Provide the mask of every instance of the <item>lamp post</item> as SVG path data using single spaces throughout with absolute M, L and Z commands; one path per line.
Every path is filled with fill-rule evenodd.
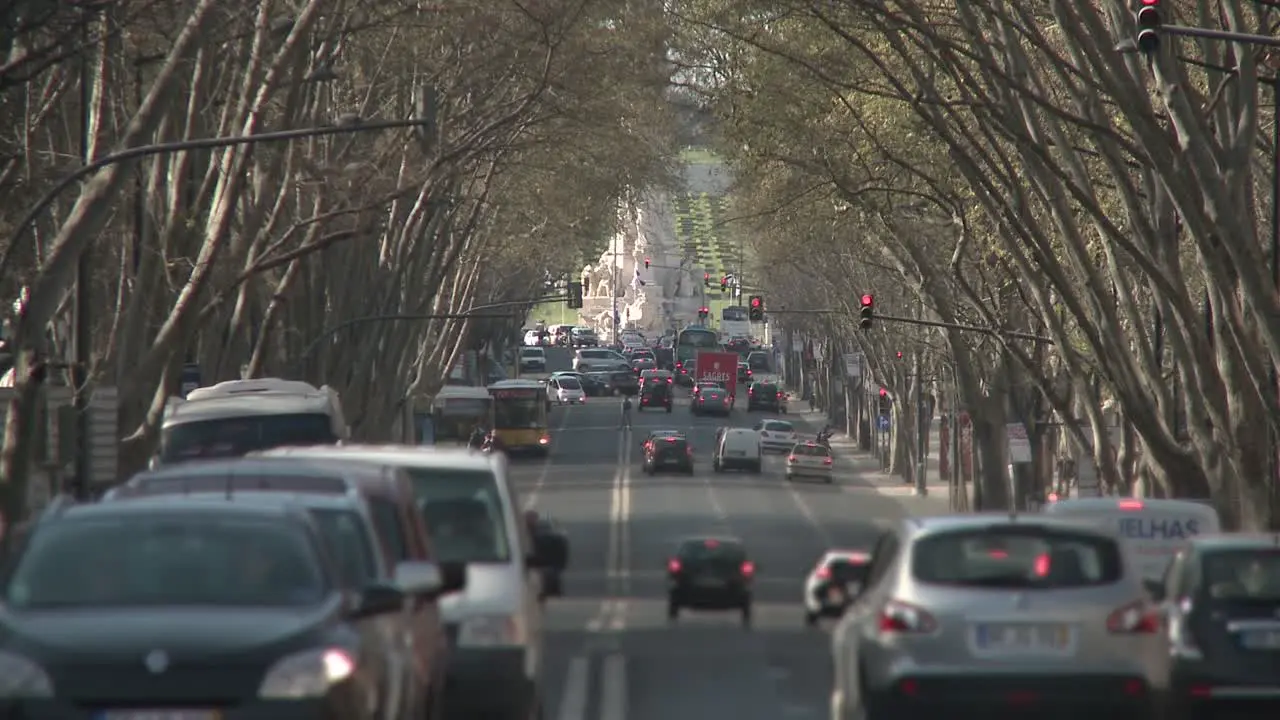
M 346 116 L 330 125 L 248 135 L 204 138 L 132 147 L 95 158 L 61 179 L 32 207 L 18 224 L 0 261 L 0 278 L 6 275 L 16 248 L 22 244 L 25 235 L 60 194 L 83 179 L 106 167 L 147 157 L 191 150 L 213 149 L 272 142 L 284 142 L 310 137 L 380 131 L 392 129 L 419 127 L 433 123 L 432 119 L 416 119 L 366 122 L 356 116 Z M 90 451 L 87 415 L 89 396 L 87 387 L 90 357 L 91 327 L 89 320 L 88 276 L 91 266 L 86 263 L 87 252 L 78 257 L 75 308 L 73 387 L 80 431 L 77 438 L 75 457 L 75 495 L 85 497 L 89 488 Z M 16 459 L 16 467 L 22 478 L 10 478 L 11 482 L 25 482 L 28 451 Z M 26 418 L 30 416 L 30 407 L 19 413 L 19 417 Z M 86 126 L 84 140 L 86 152 L 88 139 Z M 14 348 L 19 353 L 26 348 Z

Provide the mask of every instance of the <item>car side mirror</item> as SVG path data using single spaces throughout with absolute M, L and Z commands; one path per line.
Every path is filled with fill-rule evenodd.
M 461 562 L 443 562 L 438 565 L 442 581 L 441 594 L 447 594 L 459 592 L 465 589 L 467 585 L 467 571 L 466 564 Z
M 1162 582 L 1154 580 L 1143 580 L 1144 587 L 1153 600 L 1158 603 L 1163 602 L 1165 598 L 1165 588 Z
M 356 594 L 354 600 L 347 613 L 350 619 L 360 619 L 373 617 L 401 611 L 404 607 L 406 595 L 399 587 L 391 583 L 377 582 L 366 586 Z
M 443 587 L 443 578 L 439 568 L 435 563 L 412 561 L 398 563 L 395 568 L 394 575 L 395 584 L 404 594 L 425 599 L 434 599 L 441 594 Z

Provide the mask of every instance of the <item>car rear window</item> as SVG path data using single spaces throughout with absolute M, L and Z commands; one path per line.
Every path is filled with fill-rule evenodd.
M 869 566 L 866 562 L 855 562 L 847 558 L 835 558 L 826 563 L 833 579 L 839 582 L 861 581 L 866 579 Z
M 815 444 L 813 445 L 798 445 L 792 450 L 792 454 L 797 455 L 823 457 L 830 456 L 830 450 L 824 446 Z
M 1003 526 L 990 528 L 944 532 L 922 538 L 913 545 L 912 575 L 924 583 L 975 587 L 1049 589 L 1104 585 L 1119 581 L 1122 571 L 1121 552 L 1116 541 L 1095 535 L 1047 529 L 1033 526 Z
M 711 563 L 717 562 L 740 563 L 746 559 L 745 549 L 741 544 L 734 542 L 695 540 L 686 542 L 681 545 L 677 554 L 681 560 L 690 563 L 706 562 Z
M 771 421 L 764 424 L 763 429 L 772 432 L 794 432 L 794 426 L 787 422 L 777 421 Z
M 683 451 L 687 446 L 687 439 L 683 437 L 669 436 L 657 438 L 655 441 L 655 449 L 662 450 L 667 448 L 676 449 Z
M 1203 562 L 1203 575 L 1208 593 L 1215 600 L 1274 603 L 1280 600 L 1280 550 L 1251 548 L 1214 551 L 1205 555 Z
M 577 379 L 572 377 L 562 377 L 558 379 L 559 386 L 563 389 L 567 389 L 574 390 L 581 389 L 581 385 Z
M 763 394 L 776 394 L 778 390 L 777 386 L 766 384 L 757 384 L 755 387 L 755 392 Z

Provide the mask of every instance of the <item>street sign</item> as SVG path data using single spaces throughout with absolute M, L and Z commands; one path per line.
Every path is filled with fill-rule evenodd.
M 863 372 L 863 367 L 864 355 L 860 352 L 845 353 L 844 359 L 846 374 L 847 378 L 856 380 L 861 379 Z
M 889 415 L 881 415 L 878 419 L 878 426 L 880 431 L 889 431 L 891 426 L 891 421 Z
M 1022 423 L 1008 423 L 1006 427 L 1006 433 L 1010 463 L 1019 464 L 1032 462 L 1031 447 L 1026 428 Z

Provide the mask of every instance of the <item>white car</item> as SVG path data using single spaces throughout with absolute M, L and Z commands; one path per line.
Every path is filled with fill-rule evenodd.
M 586 348 L 577 351 L 573 360 L 573 369 L 578 372 L 587 372 L 591 370 L 610 370 L 619 367 L 630 368 L 630 363 L 620 354 L 612 350 L 601 348 Z
M 786 460 L 785 477 L 787 481 L 803 477 L 819 479 L 829 484 L 833 482 L 833 459 L 830 449 L 824 445 L 810 441 L 803 443 L 798 443 L 793 446 Z
M 759 433 L 762 447 L 767 451 L 787 452 L 796 445 L 798 438 L 794 427 L 790 422 L 769 419 L 758 422 L 753 428 Z
M 531 347 L 527 346 L 520 349 L 519 362 L 520 369 L 523 371 L 545 371 L 547 362 L 545 352 L 542 347 Z
M 576 377 L 561 375 L 550 378 L 547 383 L 548 394 L 552 401 L 558 404 L 585 404 L 586 395 L 580 382 Z
M 822 617 L 840 617 L 848 605 L 858 594 L 866 580 L 870 561 L 870 554 L 862 551 L 846 550 L 830 550 L 822 556 L 806 578 L 804 589 L 805 623 L 813 627 Z

